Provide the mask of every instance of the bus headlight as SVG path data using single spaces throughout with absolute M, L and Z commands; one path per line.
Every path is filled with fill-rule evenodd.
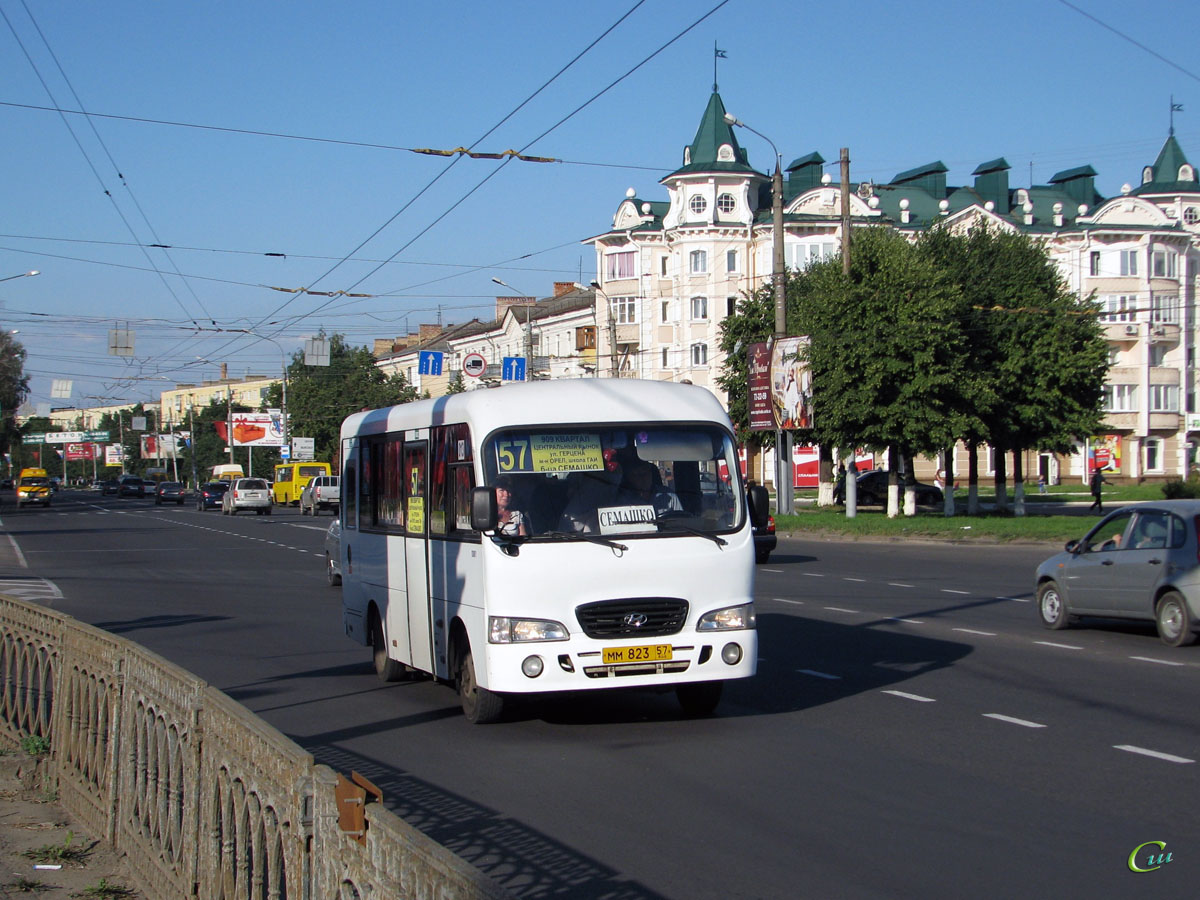
M 569 636 L 566 628 L 559 621 L 502 617 L 489 617 L 489 643 L 509 643 L 539 641 L 566 641 Z
M 740 605 L 712 611 L 702 616 L 697 623 L 697 631 L 703 632 L 731 630 L 748 630 L 756 628 L 756 617 L 753 603 Z

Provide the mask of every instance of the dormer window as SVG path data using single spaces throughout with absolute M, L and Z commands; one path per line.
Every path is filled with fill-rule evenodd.
M 1152 182 L 1154 179 L 1154 174 L 1152 166 L 1146 166 L 1143 170 L 1143 174 L 1142 178 L 1143 184 Z
M 1190 182 L 1195 180 L 1195 172 L 1193 167 L 1189 164 L 1184 164 L 1179 168 L 1178 181 L 1185 182 Z
M 717 199 L 717 206 L 719 211 L 724 215 L 729 215 L 736 209 L 736 201 L 732 194 L 726 193 L 721 193 Z
M 1189 206 L 1184 210 L 1183 217 L 1184 222 L 1189 225 L 1196 225 L 1200 220 L 1200 210 L 1193 206 Z
M 731 145 L 727 144 L 723 144 L 718 148 L 717 155 L 717 162 L 731 162 L 735 161 L 733 149 Z
M 707 199 L 701 195 L 693 195 L 689 202 L 689 207 L 692 213 L 696 215 L 700 215 L 704 214 L 707 208 Z

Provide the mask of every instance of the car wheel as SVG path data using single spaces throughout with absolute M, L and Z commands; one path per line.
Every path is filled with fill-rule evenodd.
M 869 492 L 860 492 L 858 496 L 857 502 L 862 505 L 875 505 L 877 501 L 874 495 Z
M 273 513 L 273 507 L 269 507 L 265 509 L 265 514 L 269 516 Z
M 460 700 L 465 718 L 472 724 L 489 724 L 498 720 L 503 713 L 504 703 L 503 696 L 478 686 L 472 653 L 468 647 L 465 653 L 459 670 L 458 685 Z
M 1059 630 L 1065 628 L 1069 625 L 1069 616 L 1066 604 L 1061 595 L 1059 587 L 1055 581 L 1047 581 L 1038 587 L 1037 598 L 1039 616 L 1044 627 L 1053 630 Z
M 770 551 L 764 552 L 756 552 L 755 559 L 757 564 L 761 564 L 769 562 Z
M 385 639 L 380 618 L 378 612 L 372 612 L 370 624 L 370 633 L 374 668 L 378 677 L 385 682 L 394 682 L 399 680 L 404 670 L 404 666 L 397 661 L 389 658 Z
M 704 717 L 712 714 L 719 702 L 723 691 L 723 682 L 718 681 L 679 685 L 676 689 L 677 699 L 685 715 L 692 717 Z
M 1193 623 L 1184 597 L 1178 591 L 1169 591 L 1159 599 L 1156 609 L 1156 626 L 1161 640 L 1170 647 L 1181 647 L 1192 643 L 1196 638 L 1192 630 Z
M 231 506 L 229 510 L 229 515 L 232 516 L 236 516 L 236 515 L 238 511 L 236 507 Z
M 341 576 L 336 571 L 334 563 L 328 551 L 326 554 L 326 568 L 327 582 L 331 587 L 341 585 Z
M 177 505 L 182 506 L 184 501 L 183 500 L 181 497 L 180 499 L 176 501 L 177 503 Z

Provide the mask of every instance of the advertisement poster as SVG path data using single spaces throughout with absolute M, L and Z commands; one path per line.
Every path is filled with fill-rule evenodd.
M 123 452 L 124 448 L 119 444 L 111 444 L 104 447 L 105 457 L 105 465 L 110 466 L 121 467 L 123 460 Z
M 1121 472 L 1121 435 L 1110 435 L 1095 436 L 1089 440 L 1088 459 L 1088 472 L 1093 471 L 1097 468 L 1110 472 Z
M 748 414 L 749 428 L 753 431 L 774 430 L 776 426 L 771 401 L 770 366 L 771 351 L 769 343 L 756 343 L 750 345 L 748 351 Z
M 771 403 L 774 414 L 776 427 L 785 430 L 811 428 L 813 423 L 811 374 L 805 362 L 797 357 L 807 339 L 796 337 L 779 339 L 771 347 L 770 372 Z
M 166 460 L 166 459 L 179 459 L 178 447 L 179 443 L 176 435 L 170 434 L 145 434 L 140 436 L 140 451 L 142 459 Z
M 69 443 L 65 445 L 65 452 L 64 456 L 67 461 L 87 461 L 100 458 L 101 454 L 101 449 L 100 445 L 91 443 Z
M 283 445 L 282 415 L 276 410 L 266 413 L 232 413 L 233 435 L 233 445 L 238 446 L 267 446 L 278 447 Z M 223 441 L 228 441 L 227 422 L 215 422 L 214 428 Z

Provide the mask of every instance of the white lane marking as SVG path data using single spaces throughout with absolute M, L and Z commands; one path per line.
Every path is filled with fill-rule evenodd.
M 1048 727 L 1043 724 L 1004 715 L 1000 714 L 989 713 L 982 716 L 1008 723 L 1030 728 L 1043 728 Z
M 1000 597 L 999 597 L 994 598 L 1000 600 L 1015 602 L 1025 603 L 1030 602 L 1029 598 Z
M 851 577 L 843 577 L 843 580 L 851 582 L 865 583 L 866 579 L 857 578 Z
M 909 584 L 890 582 L 886 583 L 891 586 L 906 588 L 911 588 L 915 586 Z
M 40 578 L 12 578 L 0 579 L 0 593 L 8 594 L 32 602 L 42 602 L 62 599 L 63 595 L 55 583 L 49 580 Z
M 1083 648 L 1079 646 L 1069 645 L 1059 643 L 1044 641 L 1035 641 L 1034 643 L 1050 647 L 1072 650 L 1082 650 Z
M 904 692 L 895 690 L 883 690 L 882 693 L 890 694 L 901 698 L 908 699 L 920 702 L 936 702 L 933 698 L 924 697 L 919 695 Z
M 805 601 L 801 601 L 787 598 L 771 598 L 777 602 L 786 603 L 797 605 L 803 605 Z
M 856 614 L 860 611 L 856 610 L 836 607 L 824 607 L 825 610 L 834 611 L 852 614 Z
M 954 631 L 981 636 L 995 636 L 996 633 L 964 628 L 956 628 L 951 629 Z
M 1195 760 L 1135 746 L 1131 745 L 1114 745 L 1115 749 L 1176 763 L 1193 763 Z
M 1182 662 L 1159 659 L 1140 656 L 1131 656 L 1130 658 L 1134 660 L 1143 661 L 1170 666 L 1183 666 L 1187 664 Z
M 784 571 L 782 570 L 771 568 L 762 567 L 758 571 L 780 574 Z
M 830 674 L 808 669 L 795 670 L 801 674 L 805 674 L 814 677 L 829 680 L 841 680 L 841 676 Z
M 822 578 L 826 576 L 823 574 L 806 572 L 802 573 L 808 577 L 815 577 Z
M 917 620 L 905 618 L 893 617 L 887 617 L 886 620 L 891 621 L 901 622 L 909 624 L 924 624 L 924 620 Z
M 24 555 L 20 548 L 11 534 L 6 532 L 5 535 L 9 541 L 16 557 L 21 568 L 28 568 L 28 564 Z
M 941 589 L 941 592 L 959 595 L 967 595 L 971 592 L 966 591 L 950 589 Z

